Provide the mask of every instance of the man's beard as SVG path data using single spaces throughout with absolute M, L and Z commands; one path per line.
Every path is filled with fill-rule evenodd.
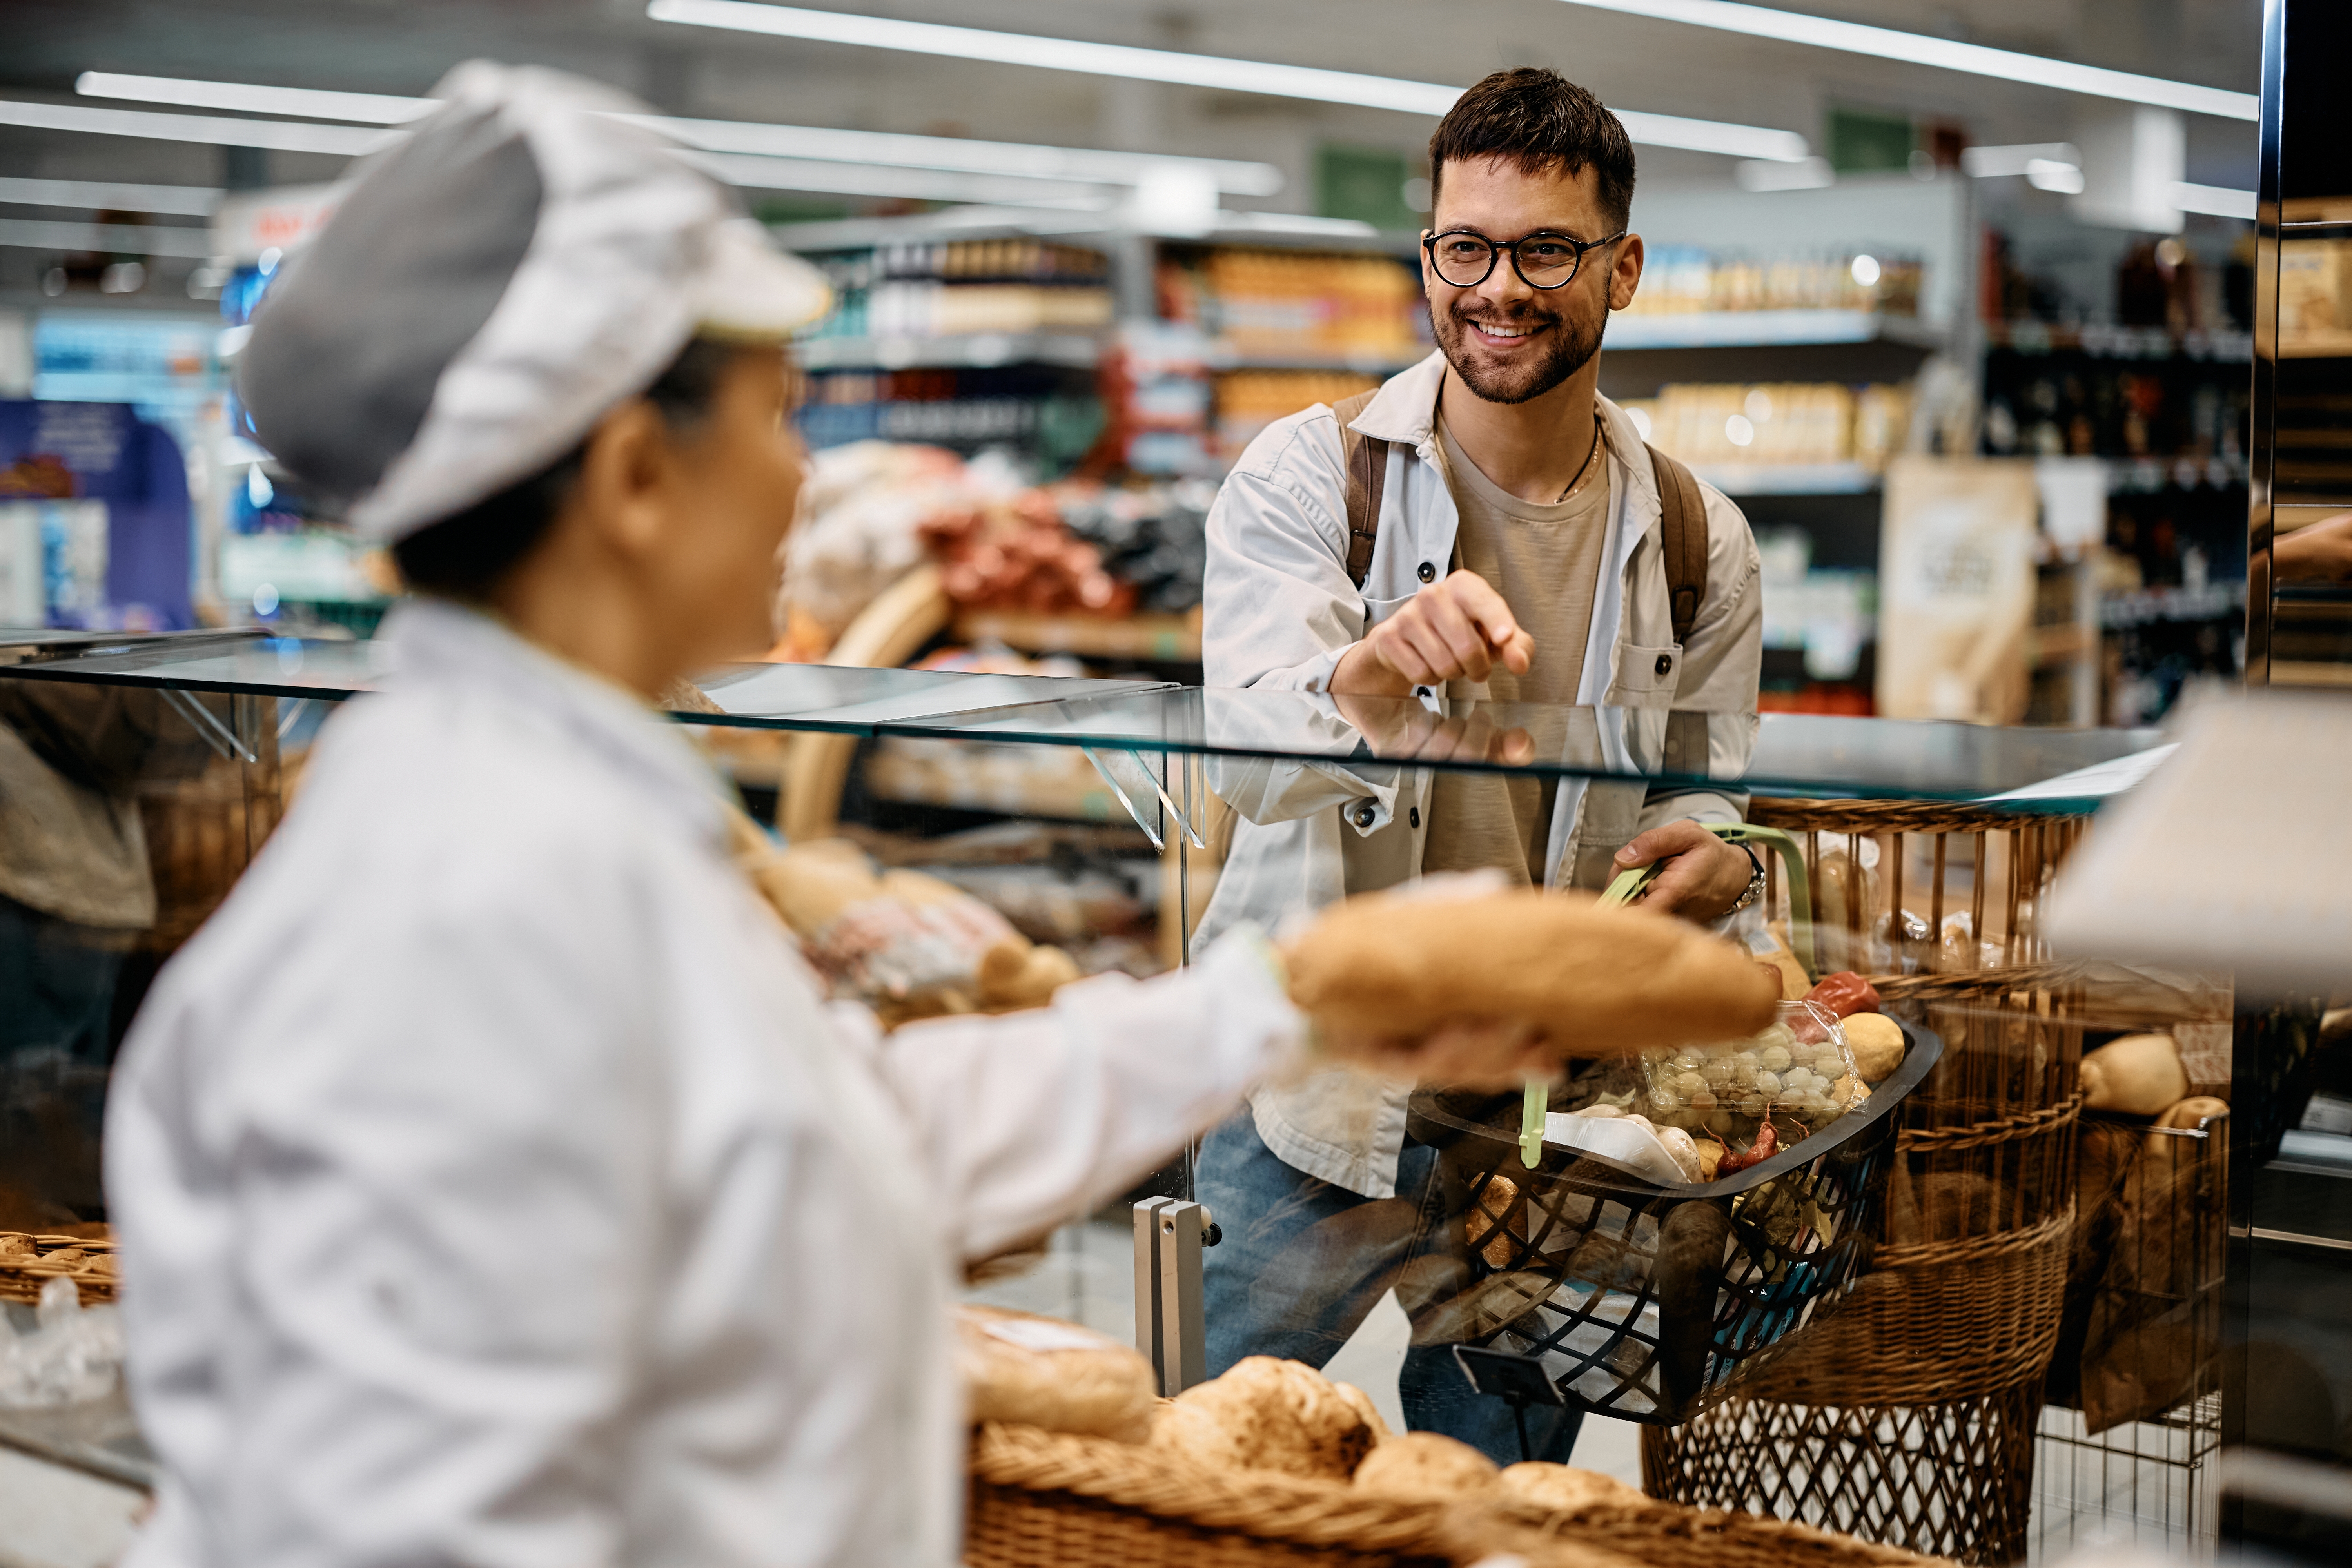
M 1605 309 L 1582 323 L 1565 314 L 1531 309 L 1507 319 L 1491 321 L 1493 325 L 1549 329 L 1549 351 L 1526 363 L 1496 368 L 1482 362 L 1461 303 L 1443 313 L 1433 311 L 1433 324 L 1440 349 L 1468 389 L 1483 400 L 1505 405 L 1528 402 L 1554 389 L 1580 370 L 1601 349 L 1607 316 Z

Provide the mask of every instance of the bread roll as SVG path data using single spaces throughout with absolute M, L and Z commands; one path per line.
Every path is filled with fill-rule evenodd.
M 1439 1434 L 1419 1431 L 1395 1435 L 1372 1451 L 1354 1472 L 1353 1484 L 1360 1490 L 1403 1500 L 1443 1500 L 1489 1490 L 1497 1484 L 1498 1469 L 1486 1457 L 1466 1444 Z
M 1150 1445 L 1204 1463 L 1230 1468 L 1273 1470 L 1307 1477 L 1345 1480 L 1371 1448 L 1376 1438 L 1370 1419 L 1318 1372 L 1301 1363 L 1255 1355 L 1243 1360 L 1220 1377 L 1186 1391 L 1160 1414 L 1150 1431 Z
M 1643 1492 L 1612 1478 L 1599 1473 L 1553 1463 L 1527 1461 L 1503 1468 L 1498 1480 L 1503 1493 L 1511 1500 L 1554 1511 L 1573 1512 L 1596 1505 L 1638 1505 L 1647 1500 Z
M 1376 1447 L 1391 1435 L 1370 1396 L 1354 1384 L 1334 1381 L 1331 1387 L 1363 1418 L 1371 1432 L 1371 1445 Z
M 1584 896 L 1527 889 L 1447 900 L 1375 894 L 1352 898 L 1330 910 L 1286 950 L 1293 1000 L 1340 1038 L 1412 1039 L 1455 1020 L 1528 1025 L 1562 1056 L 1590 1056 L 1750 1035 L 1772 1023 L 1777 998 L 1766 977 L 1740 949 L 1686 922 L 1636 908 L 1605 908 Z
M 998 1420 L 1141 1444 L 1151 1434 L 1157 1382 L 1150 1363 L 1133 1348 L 1071 1323 L 994 1308 L 967 1305 L 956 1309 L 959 1366 L 967 1386 L 971 1415 L 973 1421 Z
M 2079 1069 L 2085 1108 L 2148 1117 L 2160 1114 L 2188 1096 L 2189 1085 L 2174 1039 L 2168 1035 L 2146 1034 L 2123 1037 L 2084 1056 Z
M 1512 1236 L 1504 1226 L 1518 1196 L 1517 1185 L 1506 1174 L 1492 1173 L 1478 1194 L 1474 1210 L 1465 1217 L 1465 1244 L 1479 1254 L 1490 1267 L 1499 1269 L 1510 1268 L 1513 1258 Z
M 1875 1084 L 1888 1078 L 1904 1060 L 1906 1046 L 1901 1028 L 1893 1019 L 1877 1013 L 1858 1013 L 1842 1020 L 1842 1028 L 1860 1077 L 1864 1083 Z

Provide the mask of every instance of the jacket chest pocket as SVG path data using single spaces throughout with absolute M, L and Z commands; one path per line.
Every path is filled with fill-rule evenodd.
M 1366 597 L 1362 599 L 1365 614 L 1365 630 L 1367 631 L 1391 617 L 1415 596 L 1409 594 L 1402 596 L 1391 598 Z
M 1671 708 L 1678 685 L 1684 651 L 1680 644 L 1645 646 L 1622 643 L 1616 650 L 1617 666 L 1614 679 L 1602 700 L 1605 706 L 1642 710 Z

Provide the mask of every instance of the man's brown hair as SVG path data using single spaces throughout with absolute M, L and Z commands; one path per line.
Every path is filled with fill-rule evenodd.
M 1492 73 L 1464 92 L 1442 120 L 1429 143 L 1433 206 L 1446 162 L 1503 157 L 1529 175 L 1559 171 L 1572 178 L 1588 164 L 1596 171 L 1601 209 L 1613 228 L 1627 227 L 1635 179 L 1635 158 L 1624 126 L 1592 94 L 1548 68 L 1521 68 Z

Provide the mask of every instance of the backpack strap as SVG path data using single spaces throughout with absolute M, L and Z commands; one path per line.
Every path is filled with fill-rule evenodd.
M 1339 426 L 1345 472 L 1345 511 L 1349 536 L 1347 567 L 1350 580 L 1360 590 L 1367 583 L 1378 535 L 1389 442 L 1356 434 L 1349 427 L 1376 395 L 1377 388 L 1341 399 L 1333 405 Z
M 1706 594 L 1708 537 L 1704 501 L 1695 476 L 1687 467 L 1651 446 L 1649 451 L 1662 505 L 1661 539 L 1669 590 L 1673 633 L 1677 643 L 1687 644 Z

